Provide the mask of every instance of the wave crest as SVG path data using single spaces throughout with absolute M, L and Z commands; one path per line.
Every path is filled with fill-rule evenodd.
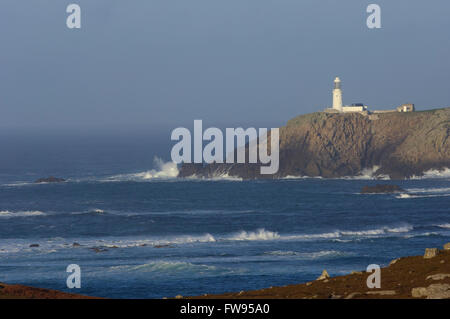
M 7 218 L 22 217 L 37 216 L 41 216 L 46 215 L 46 214 L 40 211 L 21 211 L 17 212 L 5 211 L 0 211 L 0 217 Z

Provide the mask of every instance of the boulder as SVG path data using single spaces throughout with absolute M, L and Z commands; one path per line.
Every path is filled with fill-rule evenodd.
M 390 266 L 391 266 L 397 263 L 401 258 L 397 258 L 397 259 L 392 260 L 389 265 Z
M 34 183 L 59 183 L 64 182 L 67 180 L 60 178 L 58 178 L 51 176 L 46 178 L 41 178 L 35 181 Z
M 450 298 L 450 284 L 433 284 L 429 286 L 425 288 L 426 287 L 421 287 L 413 288 L 411 292 L 412 296 L 413 297 L 417 298 L 421 298 L 425 297 L 428 299 L 445 299 Z
M 446 274 L 440 273 L 442 274 L 437 274 L 428 276 L 426 279 L 427 280 L 436 280 L 438 281 L 443 280 L 448 277 L 450 277 L 450 274 Z
M 32 244 L 28 247 L 33 248 L 39 247 L 39 244 Z
M 374 186 L 364 186 L 361 191 L 362 194 L 379 193 L 389 193 L 400 192 L 404 191 L 403 189 L 396 185 L 388 185 L 382 184 L 378 184 Z
M 424 256 L 425 259 L 428 259 L 436 257 L 439 253 L 439 249 L 437 248 L 426 248 Z
M 443 246 L 444 250 L 450 250 L 450 243 L 447 243 Z
M 330 278 L 330 277 L 327 271 L 325 270 L 324 269 L 321 275 L 322 276 L 320 276 L 315 280 L 325 280 L 329 278 Z

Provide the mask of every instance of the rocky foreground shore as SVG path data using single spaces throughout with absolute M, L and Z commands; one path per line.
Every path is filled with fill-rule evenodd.
M 55 290 L 31 287 L 21 285 L 17 285 L 0 283 L 0 300 L 3 299 L 97 299 L 99 298 L 92 297 L 76 294 L 67 293 Z
M 381 288 L 368 289 L 367 284 L 367 277 L 372 274 L 362 271 L 356 271 L 344 276 L 330 277 L 325 269 L 317 280 L 310 282 L 280 287 L 273 287 L 252 291 L 233 293 L 227 293 L 219 295 L 205 295 L 187 298 L 192 299 L 450 299 L 450 243 L 444 245 L 444 249 L 432 248 L 426 249 L 424 256 L 404 257 L 393 260 L 388 267 L 381 268 Z M 54 290 L 7 284 L 0 283 L 0 299 L 90 299 L 95 297 L 66 293 Z M 175 299 L 186 298 L 181 295 Z
M 325 270 L 317 280 L 308 283 L 263 289 L 259 290 L 235 293 L 229 293 L 218 295 L 206 295 L 190 298 L 198 299 L 325 299 L 450 299 L 450 242 L 441 250 L 436 248 L 426 249 L 424 256 L 406 257 L 393 260 L 389 266 L 381 269 L 381 288 L 368 289 L 366 281 L 370 273 L 363 271 L 356 271 L 348 275 L 335 277 L 330 277 Z

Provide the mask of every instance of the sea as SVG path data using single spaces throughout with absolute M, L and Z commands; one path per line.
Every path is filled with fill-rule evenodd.
M 257 180 L 247 181 L 227 176 L 218 176 L 209 180 L 196 178 L 177 179 L 178 167 L 169 161 L 168 141 L 147 143 L 145 137 L 102 136 L 51 134 L 0 136 L 0 282 L 20 284 L 94 296 L 114 298 L 157 298 L 234 292 L 307 282 L 316 279 L 325 268 L 331 276 L 345 275 L 353 271 L 365 271 L 369 264 L 385 266 L 392 260 L 401 256 L 422 255 L 427 247 L 440 247 L 450 241 L 450 170 L 430 171 L 423 176 L 400 181 L 374 178 L 370 169 L 358 175 L 337 179 L 310 178 L 294 176 L 278 180 Z M 360 194 L 362 186 L 380 183 L 399 185 L 404 191 L 393 194 Z M 81 288 L 67 288 L 67 266 L 77 264 L 81 270 Z M 34 179 L 51 176 L 66 178 L 67 182 L 35 184 Z

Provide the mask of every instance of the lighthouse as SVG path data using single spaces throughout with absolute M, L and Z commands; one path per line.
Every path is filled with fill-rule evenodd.
M 341 112 L 343 111 L 342 94 L 341 85 L 341 81 L 339 77 L 336 77 L 334 81 L 333 98 L 333 103 L 332 108 L 336 110 L 337 111 Z

